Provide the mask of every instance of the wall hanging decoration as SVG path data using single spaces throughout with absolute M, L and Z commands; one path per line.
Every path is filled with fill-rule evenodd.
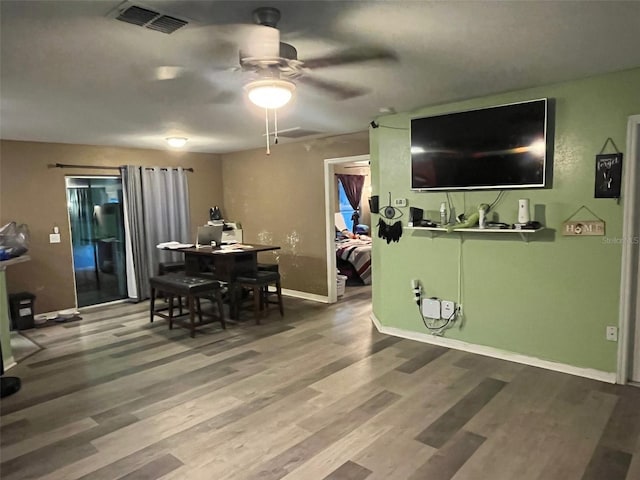
M 402 222 L 399 220 L 392 224 L 387 223 L 384 219 L 391 220 L 395 220 L 401 217 L 404 214 L 399 209 L 391 205 L 391 192 L 389 192 L 389 201 L 388 205 L 381 208 L 381 217 L 378 222 L 378 237 L 386 240 L 388 245 L 391 241 L 398 242 L 402 234 Z
M 369 201 L 370 213 L 377 214 L 379 213 L 379 197 L 378 195 L 374 195 L 369 198 Z
M 619 198 L 621 189 L 622 165 L 623 154 L 618 149 L 612 138 L 608 137 L 600 152 L 596 157 L 595 172 L 595 198 Z M 604 151 L 610 141 L 616 153 L 603 154 Z
M 565 236 L 601 236 L 605 235 L 605 221 L 599 217 L 590 209 L 584 205 L 583 205 L 563 222 L 562 235 Z M 598 220 L 571 220 L 583 209 L 588 211 L 590 214 Z

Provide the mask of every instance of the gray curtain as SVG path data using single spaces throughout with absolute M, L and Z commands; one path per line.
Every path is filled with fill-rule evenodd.
M 142 173 L 142 179 L 144 206 L 144 221 L 148 250 L 149 276 L 157 275 L 159 262 L 179 261 L 185 259 L 182 253 L 167 251 L 157 249 L 156 245 L 161 242 L 176 241 L 187 244 L 190 240 L 190 232 L 189 199 L 186 173 L 182 168 L 170 169 L 154 168 L 145 168 Z
M 147 257 L 147 245 L 145 241 L 146 236 L 144 226 L 144 206 L 142 192 L 142 182 L 141 167 L 129 166 L 120 167 L 121 172 L 126 212 L 127 228 L 130 237 L 131 247 L 131 255 L 133 268 L 132 275 L 128 275 L 128 283 L 134 282 L 137 299 L 141 300 L 149 296 L 149 276 L 140 272 L 148 272 Z
M 189 198 L 186 172 L 182 168 L 172 169 L 164 169 L 159 167 L 149 168 L 127 166 L 122 168 L 123 184 L 127 201 L 127 211 L 138 299 L 142 300 L 150 296 L 149 278 L 157 275 L 159 262 L 176 261 L 183 260 L 183 255 L 177 252 L 162 251 L 156 248 L 157 243 L 170 241 L 189 242 L 190 231 Z

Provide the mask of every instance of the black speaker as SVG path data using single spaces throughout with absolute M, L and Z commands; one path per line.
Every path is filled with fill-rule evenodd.
M 370 212 L 374 214 L 378 214 L 379 212 L 379 195 L 375 195 L 369 198 L 369 202 Z
M 412 207 L 410 207 L 409 216 L 409 221 L 413 223 L 414 226 L 420 222 L 423 218 L 423 209 Z

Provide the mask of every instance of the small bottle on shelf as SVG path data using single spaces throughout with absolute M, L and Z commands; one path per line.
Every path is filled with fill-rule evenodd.
M 448 224 L 447 219 L 447 206 L 446 202 L 442 202 L 440 206 L 440 223 L 443 227 Z
M 478 210 L 479 216 L 479 228 L 482 229 L 486 228 L 486 210 L 483 208 L 482 208 Z

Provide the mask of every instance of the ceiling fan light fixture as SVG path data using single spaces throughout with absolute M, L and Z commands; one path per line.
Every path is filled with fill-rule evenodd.
M 169 146 L 175 148 L 179 148 L 183 147 L 186 143 L 188 139 L 184 137 L 167 137 L 166 140 Z
M 244 87 L 251 102 L 259 107 L 267 109 L 277 109 L 287 104 L 291 99 L 296 88 L 295 84 L 289 80 L 279 79 L 263 79 L 250 82 Z

